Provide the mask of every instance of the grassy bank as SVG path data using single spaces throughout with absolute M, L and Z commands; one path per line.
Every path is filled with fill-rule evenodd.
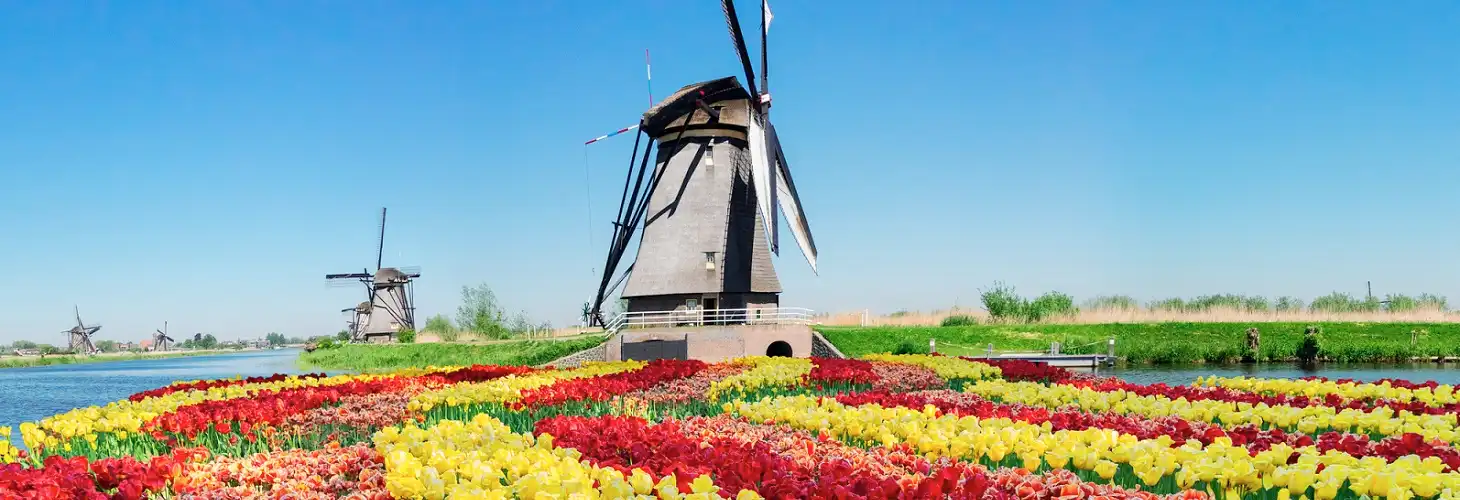
M 1116 354 L 1128 362 L 1162 364 L 1200 362 L 1216 363 L 1238 361 L 1248 327 L 1258 327 L 1261 334 L 1260 361 L 1284 361 L 1292 359 L 1307 326 L 1316 325 L 1322 328 L 1320 357 L 1327 360 L 1345 362 L 1379 362 L 1404 361 L 1415 357 L 1460 356 L 1460 323 L 1339 323 L 1253 322 L 1246 323 L 1058 324 L 1018 325 L 985 325 L 950 327 L 818 327 L 824 336 L 848 356 L 897 350 L 901 343 L 926 352 L 930 338 L 937 339 L 939 352 L 958 355 L 983 355 L 990 343 L 999 351 L 1047 351 L 1051 342 L 1060 342 L 1064 353 L 1105 353 L 1105 339 L 1116 338 Z M 1411 333 L 1420 332 L 1416 340 Z
M 172 358 L 194 356 L 223 354 L 244 351 L 232 351 L 209 350 L 211 351 L 181 351 L 161 353 L 108 353 L 94 356 L 72 355 L 23 356 L 25 357 L 8 356 L 0 357 L 0 368 L 17 368 L 41 366 L 98 363 L 135 360 Z
M 412 367 L 485 364 L 508 365 L 538 365 L 598 345 L 604 341 L 604 336 L 594 335 L 565 340 L 531 340 L 482 344 L 438 343 L 410 344 L 353 344 L 301 354 L 299 361 L 301 366 L 324 369 L 368 371 Z

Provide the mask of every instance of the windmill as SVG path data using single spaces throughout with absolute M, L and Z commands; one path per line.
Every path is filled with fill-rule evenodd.
M 170 350 L 172 342 L 174 341 L 166 332 L 167 325 L 165 321 L 165 325 L 163 330 L 157 330 L 153 336 L 153 350 L 156 351 L 161 352 Z
M 377 269 L 373 273 L 366 269 L 358 273 L 327 274 L 324 278 L 333 284 L 348 284 L 350 279 L 364 284 L 368 299 L 355 307 L 342 310 L 342 312 L 352 312 L 350 324 L 351 340 L 356 342 L 375 341 L 390 341 L 398 331 L 415 330 L 412 280 L 421 276 L 418 268 L 406 268 L 382 267 L 386 214 L 386 209 L 382 207 L 377 252 Z
M 769 120 L 768 61 L 765 36 L 770 21 L 769 8 L 762 1 L 761 76 L 759 89 L 732 0 L 721 0 L 735 50 L 746 79 L 743 86 L 734 76 L 687 85 L 653 106 L 642 115 L 605 266 L 591 312 L 592 320 L 601 326 L 603 301 L 628 279 L 621 296 L 628 301 L 628 311 L 665 311 L 687 309 L 754 309 L 779 306 L 780 285 L 770 258 L 779 254 L 778 215 L 784 215 L 802 253 L 815 273 L 817 251 L 776 130 Z M 616 270 L 642 221 L 636 260 L 615 280 Z M 654 167 L 649 169 L 650 152 L 658 144 Z M 639 143 L 649 136 L 639 159 Z
M 82 353 L 89 354 L 97 352 L 91 338 L 95 333 L 101 329 L 101 325 L 97 324 L 91 325 L 85 325 L 81 319 L 79 312 L 79 307 L 75 307 L 76 322 L 76 326 L 62 333 L 68 334 L 68 344 L 70 352 L 80 354 Z

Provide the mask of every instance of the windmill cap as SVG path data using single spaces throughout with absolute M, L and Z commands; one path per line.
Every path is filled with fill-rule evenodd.
M 696 100 L 702 100 L 708 105 L 727 101 L 746 100 L 750 98 L 748 91 L 738 83 L 734 76 L 687 85 L 673 93 L 644 112 L 641 129 L 651 137 L 660 137 L 665 133 L 665 129 L 675 125 L 678 120 L 697 111 Z M 738 120 L 729 120 L 722 116 L 722 120 L 742 127 L 746 126 L 743 116 Z
M 403 282 L 409 279 L 407 275 L 396 268 L 390 268 L 388 267 L 379 269 L 375 274 L 373 279 L 375 283 Z

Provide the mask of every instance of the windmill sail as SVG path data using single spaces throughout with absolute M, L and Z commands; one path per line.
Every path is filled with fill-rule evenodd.
M 747 104 L 753 109 L 749 111 L 748 130 L 749 151 L 752 165 L 751 176 L 758 207 L 766 228 L 771 252 L 779 256 L 778 237 L 778 221 L 775 209 L 776 205 L 776 170 L 770 154 L 769 143 L 765 127 L 763 114 L 755 113 L 753 104 Z
M 777 197 L 781 210 L 787 219 L 787 223 L 797 243 L 815 274 L 817 270 L 817 250 L 801 203 L 789 170 L 789 166 L 773 125 L 769 125 L 767 129 L 770 149 L 773 153 L 781 182 L 777 184 Z

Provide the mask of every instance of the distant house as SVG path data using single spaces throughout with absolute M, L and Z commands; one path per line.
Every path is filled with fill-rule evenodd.
M 147 339 L 141 341 L 137 343 L 138 348 L 144 351 L 152 351 L 154 347 L 154 343 L 152 339 Z
M 137 344 L 134 342 L 119 342 L 116 346 L 117 350 L 125 352 L 133 350 L 137 348 Z

